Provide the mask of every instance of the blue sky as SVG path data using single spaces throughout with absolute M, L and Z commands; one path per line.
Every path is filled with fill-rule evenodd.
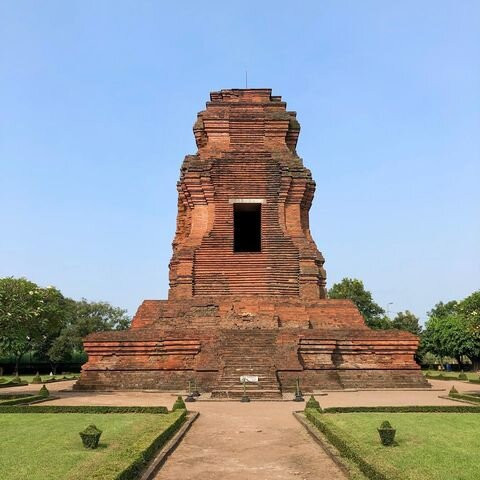
M 168 269 L 176 215 L 176 182 L 184 155 L 196 152 L 191 126 L 212 90 L 243 87 L 246 68 L 250 87 L 270 87 L 297 113 L 302 129 L 297 150 L 318 184 L 311 216 L 311 227 L 317 244 L 325 257 L 329 286 L 346 276 L 361 278 L 379 304 L 393 312 L 409 309 L 421 317 L 438 301 L 462 298 L 480 287 L 480 3 L 476 1 L 357 1 L 267 2 L 55 1 L 1 1 L 0 9 L 0 276 L 25 276 L 42 285 L 54 285 L 73 298 L 103 299 L 134 312 L 144 298 L 167 298 Z

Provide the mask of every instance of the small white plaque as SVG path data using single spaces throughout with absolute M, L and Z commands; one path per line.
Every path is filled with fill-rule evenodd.
M 258 383 L 258 376 L 252 375 L 242 375 L 244 376 L 240 376 L 240 382 L 243 383 L 243 382 L 248 383 Z

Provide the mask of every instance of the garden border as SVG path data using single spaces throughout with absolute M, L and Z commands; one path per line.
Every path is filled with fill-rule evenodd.
M 148 407 L 139 407 L 129 406 L 125 407 L 117 406 L 90 406 L 92 405 L 78 406 L 50 405 L 36 406 L 21 405 L 15 406 L 0 406 L 0 413 L 73 413 L 101 414 L 118 413 L 139 413 L 162 414 L 170 413 L 167 407 L 162 406 Z
M 132 462 L 129 466 L 118 474 L 113 480 L 136 480 L 141 477 L 142 473 L 156 453 L 161 448 L 170 440 L 181 427 L 187 417 L 187 410 L 183 410 L 181 414 L 175 422 L 173 423 L 157 437 L 153 441 L 146 449 L 139 453 L 138 458 Z M 171 414 L 176 412 L 167 412 Z
M 323 413 L 480 413 L 480 406 L 450 405 L 444 405 L 442 406 L 388 406 L 366 407 L 330 407 L 323 409 Z
M 145 449 L 138 453 L 137 458 L 115 476 L 111 480 L 136 480 L 140 478 L 147 480 L 155 478 L 152 475 L 157 472 L 167 458 L 175 449 L 193 422 L 198 416 L 198 412 L 193 412 L 185 425 L 185 421 L 189 412 L 185 409 L 171 425 L 160 433 Z M 176 412 L 169 412 L 167 408 L 162 406 L 156 407 L 128 407 L 94 406 L 47 406 L 33 407 L 22 405 L 17 406 L 10 406 L 0 407 L 0 413 L 52 413 L 56 414 L 67 413 L 106 414 L 112 413 L 119 414 L 145 413 L 152 414 L 171 414 Z M 150 468 L 148 463 L 154 458 Z M 148 472 L 150 472 L 149 476 L 143 477 Z M 156 454 L 160 449 L 160 454 Z
M 388 477 L 368 462 L 359 454 L 352 449 L 349 444 L 345 441 L 333 431 L 330 428 L 327 424 L 317 417 L 312 414 L 318 412 L 316 413 L 322 414 L 322 412 L 315 410 L 305 410 L 304 414 L 307 420 L 323 434 L 332 445 L 336 448 L 340 455 L 353 462 L 369 480 L 403 480 L 398 477 Z
M 170 455 L 173 453 L 187 432 L 200 415 L 199 412 L 188 412 L 185 423 L 180 428 L 169 441 L 165 443 L 161 449 L 150 463 L 144 472 L 139 476 L 139 480 L 153 480 Z
M 305 428 L 310 435 L 320 446 L 334 463 L 335 463 L 348 478 L 350 478 L 350 472 L 347 466 L 344 461 L 341 457 L 340 453 L 337 448 L 323 438 L 323 434 L 320 429 L 313 425 L 311 421 L 307 419 L 303 411 L 295 411 L 297 412 L 292 412 L 297 421 Z

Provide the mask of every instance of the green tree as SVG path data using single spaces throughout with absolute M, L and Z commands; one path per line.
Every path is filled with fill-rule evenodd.
M 88 302 L 85 298 L 80 301 L 76 301 L 70 300 L 68 319 L 67 323 L 52 343 L 47 353 L 47 355 L 55 372 L 56 365 L 61 362 L 70 359 L 75 351 L 78 352 L 83 352 L 83 340 L 88 334 L 96 332 L 114 330 L 122 330 L 127 329 L 130 325 L 131 320 L 126 310 L 113 306 L 106 302 Z
M 461 301 L 439 302 L 429 313 L 429 319 L 426 324 L 426 328 L 422 336 L 422 350 L 430 352 L 441 357 L 449 356 L 455 358 L 461 366 L 464 355 L 472 361 L 474 371 L 480 369 L 480 290 Z
M 464 325 L 468 333 L 471 337 L 469 344 L 470 346 L 468 356 L 473 364 L 473 369 L 477 371 L 480 370 L 480 290 L 473 293 L 458 304 L 457 309 L 458 313 L 462 317 Z
M 416 335 L 420 335 L 422 330 L 421 326 L 419 324 L 419 318 L 409 311 L 407 310 L 404 312 L 398 312 L 394 319 L 392 321 L 392 327 L 395 329 L 407 331 Z
M 329 298 L 336 299 L 349 299 L 353 301 L 363 316 L 367 325 L 372 328 L 379 329 L 386 329 L 391 328 L 391 322 L 385 315 L 385 311 L 373 300 L 371 292 L 367 291 L 364 286 L 362 281 L 356 279 L 344 278 L 341 282 L 334 284 L 328 292 Z
M 70 331 L 74 345 L 80 351 L 83 347 L 83 338 L 91 333 L 103 331 L 118 330 L 124 330 L 128 328 L 131 320 L 126 310 L 113 306 L 107 302 L 88 302 L 85 298 L 75 303 L 73 321 Z
M 2 354 L 14 356 L 15 362 L 15 371 L 18 375 L 20 358 L 27 352 L 40 348 L 47 338 L 59 333 L 62 323 L 62 315 L 61 302 L 64 298 L 59 291 L 53 287 L 41 288 L 36 284 L 24 278 L 8 277 L 0 279 L 0 350 Z
M 463 318 L 457 314 L 451 314 L 443 317 L 432 317 L 427 321 L 425 331 L 422 337 L 422 341 L 424 349 L 438 356 L 442 359 L 445 357 L 450 357 L 455 358 L 460 365 L 462 365 L 462 357 L 471 355 L 474 346 L 474 339 L 467 329 Z
M 435 305 L 427 314 L 430 317 L 434 317 L 439 318 L 448 316 L 457 313 L 458 302 L 455 300 L 446 303 L 440 302 Z

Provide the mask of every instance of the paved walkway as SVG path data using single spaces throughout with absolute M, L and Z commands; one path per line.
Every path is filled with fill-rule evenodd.
M 199 401 L 189 405 L 189 409 L 201 412 L 199 418 L 156 477 L 160 480 L 187 480 L 200 478 L 234 480 L 240 479 L 271 480 L 323 478 L 328 480 L 345 479 L 343 473 L 323 450 L 310 437 L 292 415 L 293 410 L 302 409 L 304 405 L 289 401 L 279 402 L 254 402 L 247 404 L 236 402 Z M 374 391 L 339 391 L 316 397 L 323 407 L 336 406 L 418 405 L 454 405 L 459 403 L 440 397 L 447 394 L 453 385 L 460 391 L 480 391 L 480 386 L 457 381 L 430 381 L 434 389 L 419 391 L 396 390 Z M 164 405 L 171 408 L 177 394 L 152 392 L 74 392 L 70 390 L 74 382 L 62 382 L 49 385 L 49 390 L 60 398 L 47 403 L 59 405 Z M 6 393 L 38 390 L 38 385 L 3 389 L 0 393 Z
M 259 402 L 247 404 L 222 402 L 218 404 L 213 402 L 199 402 L 194 408 L 202 413 L 175 452 L 160 471 L 156 478 L 160 480 L 196 479 L 227 480 L 274 480 L 322 478 L 332 480 L 347 478 L 325 452 L 313 441 L 305 430 L 292 415 L 292 407 L 290 403 L 271 403 Z

